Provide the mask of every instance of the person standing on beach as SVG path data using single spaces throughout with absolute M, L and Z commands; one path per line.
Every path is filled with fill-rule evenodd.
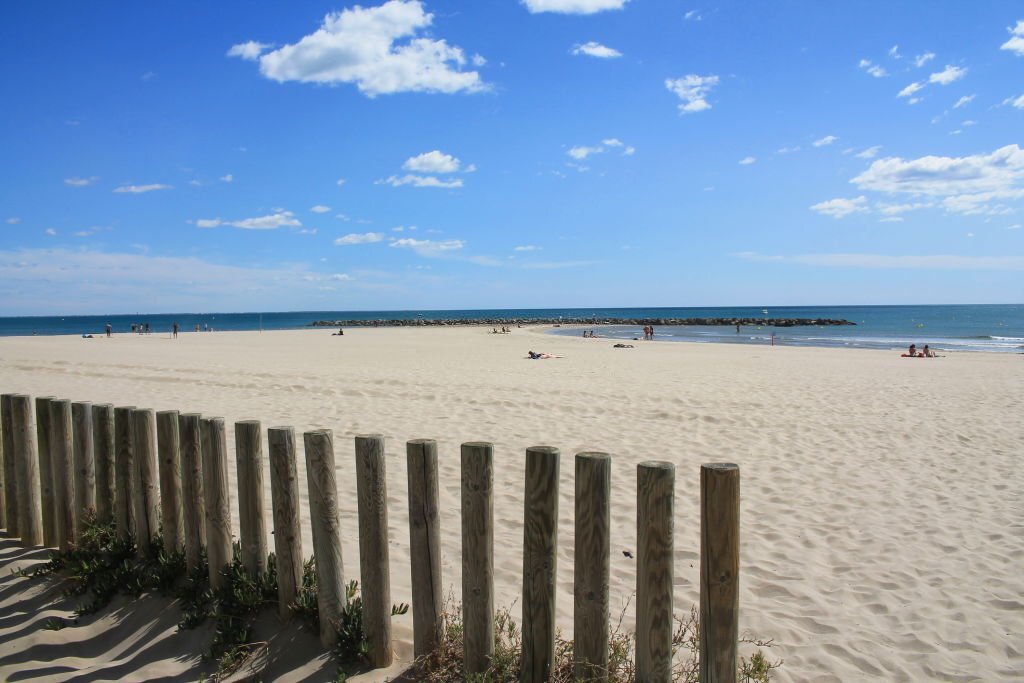
M 179 324 L 177 322 L 173 322 L 172 327 L 172 334 L 175 339 L 178 337 L 179 328 Z
M 108 322 L 105 326 L 105 334 L 108 339 L 112 336 L 112 325 Z

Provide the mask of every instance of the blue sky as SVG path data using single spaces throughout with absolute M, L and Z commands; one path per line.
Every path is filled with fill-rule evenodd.
M 664 0 L 393 0 L 360 6 L 343 2 L 5 3 L 2 23 L 0 237 L 0 314 L 271 310 L 1022 302 L 1024 293 L 1024 10 L 1019 2 L 695 3 Z

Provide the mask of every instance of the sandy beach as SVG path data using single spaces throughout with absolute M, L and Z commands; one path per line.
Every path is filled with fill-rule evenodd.
M 444 585 L 458 596 L 460 582 L 459 443 L 488 440 L 495 444 L 496 604 L 512 605 L 521 591 L 524 449 L 545 444 L 561 448 L 557 618 L 565 635 L 572 635 L 573 455 L 584 450 L 606 451 L 613 456 L 612 613 L 617 615 L 635 588 L 635 561 L 621 552 L 635 550 L 636 464 L 646 460 L 668 460 L 676 465 L 675 611 L 685 614 L 699 599 L 699 464 L 716 461 L 737 462 L 742 474 L 741 631 L 776 641 L 771 653 L 785 660 L 778 681 L 929 680 L 984 681 L 1024 679 L 1024 422 L 1024 356 L 962 353 L 935 359 L 901 359 L 898 352 L 646 342 L 618 350 L 610 340 L 555 337 L 530 328 L 493 336 L 488 329 L 352 329 L 335 338 L 331 330 L 193 333 L 87 339 L 76 337 L 0 338 L 0 391 L 202 413 L 234 420 L 260 419 L 264 426 L 334 430 L 346 576 L 356 578 L 359 568 L 353 452 L 353 435 L 378 432 L 386 436 L 392 600 L 410 601 L 405 441 L 431 437 L 439 441 Z M 118 600 L 111 608 L 62 631 L 42 630 L 44 620 L 71 611 L 53 584 L 12 577 L 10 570 L 42 559 L 6 541 L 0 550 L 0 679 L 7 680 L 76 680 L 188 680 L 194 677 L 210 631 L 176 632 L 177 612 L 161 599 Z M 291 628 L 275 638 L 274 680 L 324 680 L 333 667 L 318 651 L 314 637 Z M 394 619 L 398 665 L 355 680 L 378 680 L 401 670 L 411 656 L 412 616 Z M 527 360 L 528 349 L 561 356 L 550 360 Z M 313 550 L 308 520 L 304 524 L 304 553 Z M 300 455 L 299 473 L 306 516 L 304 463 Z M 272 614 L 263 628 L 276 631 Z

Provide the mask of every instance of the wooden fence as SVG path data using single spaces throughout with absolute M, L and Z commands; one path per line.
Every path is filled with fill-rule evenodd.
M 224 418 L 62 400 L 51 397 L 32 399 L 19 393 L 0 396 L 3 465 L 0 492 L 0 525 L 25 546 L 71 547 L 81 532 L 86 511 L 94 511 L 101 522 L 113 522 L 120 536 L 136 538 L 140 553 L 157 541 L 168 551 L 183 550 L 190 569 L 206 548 L 211 586 L 223 583 L 222 569 L 232 561 L 232 508 Z M 261 423 L 253 420 L 235 423 L 235 435 L 241 560 L 253 575 L 266 571 L 269 551 L 263 497 L 264 475 L 269 472 L 281 618 L 288 619 L 302 577 L 301 517 L 294 429 L 285 426 L 267 429 L 268 454 L 264 458 Z M 735 682 L 737 670 L 739 554 L 739 468 L 733 464 L 704 464 L 700 471 L 700 680 L 706 683 Z M 672 668 L 675 466 L 666 462 L 643 462 L 637 468 L 636 668 L 638 681 L 669 681 Z M 578 453 L 575 458 L 574 652 L 578 679 L 600 679 L 609 662 L 610 458 L 606 453 Z M 521 681 L 546 681 L 554 665 L 560 452 L 554 447 L 527 448 L 525 474 Z M 494 648 L 494 597 L 493 446 L 488 442 L 463 443 L 461 452 L 462 596 L 466 673 L 485 671 Z M 364 627 L 372 666 L 385 667 L 392 663 L 387 504 L 383 436 L 365 434 L 354 439 Z M 442 591 L 437 444 L 420 438 L 406 443 L 414 656 L 428 655 L 441 638 Z M 316 430 L 303 434 L 310 519 L 316 564 L 321 641 L 328 647 L 337 639 L 334 626 L 345 597 L 332 431 Z

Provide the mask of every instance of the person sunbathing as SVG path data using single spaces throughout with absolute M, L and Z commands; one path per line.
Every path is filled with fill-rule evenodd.
M 557 358 L 559 357 L 550 354 L 544 353 L 539 353 L 532 351 L 528 351 L 528 357 L 531 359 L 546 359 Z

